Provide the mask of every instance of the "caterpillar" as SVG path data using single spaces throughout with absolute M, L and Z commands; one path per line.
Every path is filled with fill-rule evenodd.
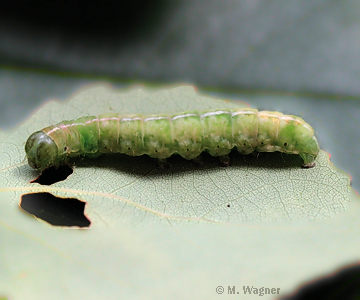
M 228 162 L 228 155 L 233 148 L 245 155 L 254 152 L 272 152 L 277 151 L 289 154 L 298 154 L 304 161 L 303 167 L 312 167 L 320 149 L 312 127 L 299 117 L 272 111 L 259 111 L 255 109 L 227 108 L 200 112 L 196 111 L 189 111 L 171 115 L 167 114 L 151 115 L 107 113 L 97 116 L 86 116 L 52 125 L 34 133 L 28 139 L 25 146 L 28 163 L 31 167 L 41 171 L 52 166 L 59 166 L 65 163 L 69 157 L 75 157 L 83 155 L 90 157 L 95 157 L 104 153 L 122 153 L 133 156 L 139 156 L 145 154 L 157 159 L 161 162 L 172 155 L 177 154 L 188 160 L 197 158 L 204 150 L 213 156 L 219 156 L 223 161 Z

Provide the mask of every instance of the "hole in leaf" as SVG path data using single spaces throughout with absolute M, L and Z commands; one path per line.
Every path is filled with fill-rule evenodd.
M 57 168 L 55 166 L 44 170 L 35 180 L 31 181 L 31 183 L 38 183 L 42 185 L 50 185 L 57 182 L 65 180 L 67 177 L 73 173 L 73 169 L 67 165 L 63 165 Z
M 90 226 L 91 222 L 84 214 L 85 202 L 79 200 L 75 198 L 65 198 L 57 197 L 49 193 L 31 193 L 22 195 L 20 206 L 22 209 L 38 218 L 43 220 L 54 226 L 64 226 L 69 227 L 76 226 L 81 228 Z

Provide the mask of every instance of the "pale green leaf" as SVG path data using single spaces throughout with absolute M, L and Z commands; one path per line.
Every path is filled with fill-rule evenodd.
M 356 257 L 360 242 L 358 238 L 360 231 L 359 221 L 360 203 L 351 192 L 349 177 L 334 168 L 325 152 L 321 151 L 313 169 L 302 169 L 300 157 L 277 154 L 261 154 L 258 158 L 232 153 L 232 166 L 225 168 L 220 166 L 216 160 L 208 156 L 204 166 L 198 167 L 181 158 L 171 158 L 169 170 L 159 170 L 155 160 L 148 157 L 129 157 L 122 155 L 103 156 L 95 160 L 88 159 L 77 162 L 73 173 L 65 180 L 49 186 L 29 182 L 38 175 L 25 162 L 24 144 L 29 134 L 50 124 L 84 115 L 115 111 L 126 113 L 157 113 L 209 108 L 245 106 L 239 103 L 215 100 L 197 95 L 191 86 L 155 92 L 151 90 L 114 91 L 106 87 L 94 87 L 77 94 L 70 102 L 63 104 L 52 102 L 44 106 L 30 119 L 14 132 L 1 135 L 0 216 L 0 238 L 2 245 L 0 265 L 0 296 L 35 299 L 73 299 L 78 298 L 99 299 L 105 294 L 108 299 L 124 298 L 141 299 L 167 298 L 178 299 L 209 299 L 217 297 L 216 286 L 223 286 L 227 295 L 229 286 L 234 286 L 243 295 L 243 286 L 279 288 L 282 295 L 290 291 L 301 281 L 321 274 Z M 18 206 L 21 194 L 47 192 L 58 196 L 76 198 L 86 202 L 86 214 L 92 223 L 91 230 L 54 230 L 24 213 Z M 350 241 L 354 245 L 343 249 L 341 245 Z M 272 299 L 279 295 L 265 295 L 263 299 Z

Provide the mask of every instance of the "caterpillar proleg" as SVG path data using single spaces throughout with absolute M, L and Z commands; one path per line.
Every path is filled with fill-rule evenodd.
M 97 116 L 86 116 L 52 125 L 30 135 L 25 146 L 25 150 L 29 165 L 34 168 L 41 171 L 49 167 L 64 164 L 69 157 L 85 156 L 94 157 L 104 153 L 122 153 L 133 156 L 139 156 L 145 154 L 162 161 L 172 155 L 177 154 L 188 160 L 197 158 L 203 151 L 207 151 L 210 155 L 224 157 L 235 147 L 240 154 L 249 154 L 255 151 L 260 152 L 272 152 L 277 151 L 290 154 L 298 154 L 304 161 L 303 167 L 312 167 L 320 149 L 312 127 L 299 117 L 291 115 L 285 115 L 279 112 L 261 111 L 255 109 L 231 108 L 202 111 L 191 111 L 170 115 L 165 114 L 157 115 L 142 115 L 138 114 L 124 115 L 117 113 L 108 113 Z

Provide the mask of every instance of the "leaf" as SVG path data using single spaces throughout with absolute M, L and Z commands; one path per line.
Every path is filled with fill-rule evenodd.
M 302 169 L 300 157 L 275 154 L 261 154 L 259 158 L 233 153 L 231 167 L 221 168 L 213 157 L 207 156 L 203 168 L 177 157 L 170 159 L 171 166 L 167 171 L 159 170 L 155 161 L 147 157 L 128 157 L 124 155 L 104 156 L 94 160 L 77 161 L 74 173 L 65 180 L 49 186 L 29 182 L 38 175 L 24 161 L 24 143 L 31 133 L 50 124 L 84 115 L 113 111 L 125 113 L 157 113 L 221 107 L 236 107 L 239 103 L 220 101 L 197 95 L 191 86 L 156 92 L 137 90 L 123 94 L 106 87 L 96 87 L 79 93 L 67 104 L 52 102 L 43 107 L 17 130 L 1 136 L 1 169 L 0 236 L 3 247 L 0 276 L 0 292 L 4 291 L 6 296 L 20 298 L 31 295 L 37 299 L 54 298 L 54 293 L 60 298 L 99 298 L 105 289 L 111 298 L 160 298 L 175 293 L 180 298 L 214 298 L 216 286 L 235 286 L 243 294 L 242 285 L 279 288 L 282 294 L 289 291 L 300 281 L 357 257 L 359 226 L 359 202 L 351 191 L 349 178 L 334 168 L 325 152 L 321 152 L 313 169 Z M 22 213 L 17 204 L 22 194 L 45 192 L 62 197 L 77 198 L 87 203 L 85 213 L 92 223 L 92 230 L 56 231 Z M 335 249 L 350 237 L 354 244 L 340 252 Z M 287 261 L 289 257 L 308 257 L 305 264 L 298 259 Z M 272 276 L 275 268 L 278 276 Z

